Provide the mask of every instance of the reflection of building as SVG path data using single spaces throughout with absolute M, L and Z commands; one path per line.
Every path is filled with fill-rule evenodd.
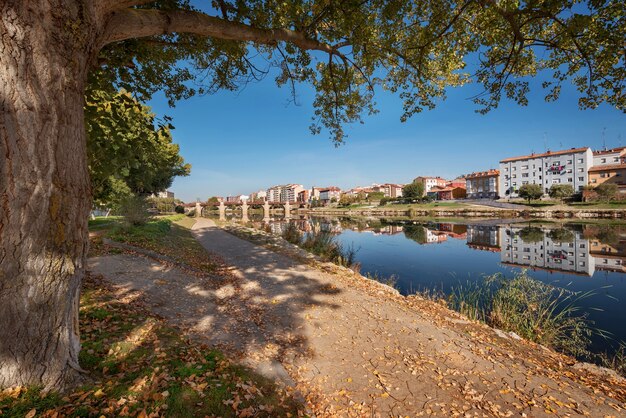
M 525 242 L 520 235 L 523 229 L 515 226 L 504 226 L 499 229 L 501 248 L 501 262 L 505 264 L 536 269 L 541 269 L 551 271 L 562 271 L 572 273 L 585 274 L 591 276 L 595 270 L 595 259 L 590 255 L 589 241 L 583 237 L 582 232 L 572 231 L 572 242 L 559 242 L 552 239 L 547 233 L 541 232 L 541 236 L 537 237 L 531 241 L 529 239 Z
M 616 233 L 616 236 L 609 242 L 611 243 L 603 242 L 594 235 L 589 241 L 591 255 L 594 257 L 597 270 L 615 271 L 620 272 L 626 272 L 626 240 L 622 234 Z
M 519 188 L 526 184 L 536 184 L 541 185 L 543 191 L 547 194 L 551 186 L 555 184 L 562 184 L 571 185 L 575 191 L 581 191 L 588 182 L 588 171 L 593 163 L 593 155 L 590 147 L 581 148 L 527 155 L 518 157 L 508 158 L 500 161 L 500 192 L 502 196 L 517 197 Z
M 426 244 L 437 243 L 441 243 L 447 240 L 447 235 L 444 233 L 437 231 L 433 231 L 425 227 L 426 231 L 426 238 L 425 242 Z
M 482 198 L 487 198 L 494 199 L 499 197 L 499 170 L 491 169 L 487 171 L 472 173 L 466 176 L 466 185 L 467 197 L 471 199 Z
M 468 229 L 467 225 L 462 224 L 444 223 L 437 223 L 436 226 L 436 231 L 445 233 L 448 236 L 455 239 L 466 239 Z
M 467 244 L 470 248 L 479 250 L 495 252 L 501 252 L 500 243 L 500 235 L 498 231 L 498 226 L 467 225 Z

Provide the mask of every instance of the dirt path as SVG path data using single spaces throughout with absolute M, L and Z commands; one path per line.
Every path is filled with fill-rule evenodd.
M 342 416 L 553 416 L 626 416 L 626 385 L 623 380 L 610 375 L 599 375 L 576 366 L 570 359 L 496 332 L 484 326 L 467 322 L 453 312 L 435 303 L 417 298 L 405 298 L 383 289 L 378 285 L 345 273 L 340 275 L 322 271 L 238 238 L 214 226 L 210 220 L 200 219 L 192 230 L 204 247 L 224 258 L 232 266 L 235 279 L 223 281 L 198 277 L 144 258 L 120 254 L 91 259 L 90 268 L 131 291 L 142 291 L 158 313 L 191 330 L 193 334 L 241 355 L 242 360 L 268 375 L 298 384 L 305 390 L 316 387 L 331 406 L 320 415 L 335 413 Z

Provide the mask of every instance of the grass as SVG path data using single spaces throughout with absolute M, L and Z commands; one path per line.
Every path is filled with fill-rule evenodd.
M 105 224 L 101 222 L 90 223 L 90 230 L 96 233 L 96 237 L 92 241 L 92 251 L 98 251 L 102 246 L 101 238 L 105 237 L 120 242 L 151 250 L 170 257 L 179 262 L 208 273 L 219 273 L 224 264 L 215 257 L 211 256 L 191 234 L 190 230 L 196 220 L 180 214 L 150 219 L 146 224 L 139 226 L 129 225 L 120 218 Z
M 357 269 L 358 265 L 355 258 L 357 250 L 353 246 L 349 247 L 345 247 L 336 240 L 335 236 L 331 233 L 326 231 L 316 232 L 310 232 L 306 234 L 302 234 L 298 229 L 296 225 L 292 223 L 288 223 L 282 233 L 282 237 L 287 241 L 321 257 L 323 259 L 332 262 L 341 266 Z
M 448 299 L 449 307 L 465 315 L 470 319 L 482 321 L 494 327 L 513 332 L 528 340 L 550 347 L 558 351 L 578 357 L 586 357 L 590 355 L 588 348 L 592 331 L 591 324 L 587 319 L 585 314 L 581 314 L 577 303 L 591 293 L 577 293 L 549 285 L 530 277 L 524 271 L 511 278 L 507 278 L 500 274 L 488 276 L 481 282 L 471 282 L 466 285 L 454 288 Z
M 96 278 L 88 278 L 84 284 L 80 310 L 82 349 L 80 353 L 80 365 L 87 370 L 90 381 L 63 396 L 55 393 L 42 394 L 39 388 L 13 388 L 0 392 L 0 417 L 24 417 L 32 411 L 38 416 L 98 417 L 133 416 L 145 417 L 149 415 L 175 417 L 214 416 L 282 416 L 297 415 L 301 407 L 290 395 L 270 381 L 246 368 L 230 362 L 221 352 L 187 341 L 179 331 L 167 325 L 164 321 L 153 316 L 134 300 L 120 298 L 103 282 Z

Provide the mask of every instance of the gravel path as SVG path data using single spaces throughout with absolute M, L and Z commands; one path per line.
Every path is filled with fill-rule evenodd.
M 321 415 L 358 416 L 562 416 L 626 416 L 626 384 L 623 379 L 583 368 L 570 359 L 478 324 L 471 323 L 436 303 L 418 298 L 404 298 L 356 275 L 321 270 L 236 237 L 218 228 L 209 220 L 199 219 L 192 232 L 206 249 L 221 256 L 233 269 L 233 280 L 197 278 L 174 267 L 168 267 L 144 258 L 121 254 L 90 259 L 90 268 L 130 291 L 142 291 L 154 304 L 155 311 L 190 330 L 196 336 L 240 355 L 242 360 L 262 373 L 298 387 L 305 393 L 320 393 L 310 402 L 332 406 L 317 412 Z

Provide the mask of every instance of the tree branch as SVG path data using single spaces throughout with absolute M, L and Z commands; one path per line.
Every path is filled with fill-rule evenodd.
M 93 0 L 99 4 L 102 10 L 106 13 L 112 12 L 118 10 L 126 9 L 133 6 L 137 6 L 149 3 L 155 0 Z
M 302 33 L 286 29 L 261 29 L 240 23 L 228 21 L 199 12 L 178 10 L 168 11 L 141 9 L 125 9 L 113 13 L 107 23 L 101 41 L 101 46 L 128 39 L 152 36 L 173 33 L 190 33 L 227 40 L 248 41 L 271 45 L 281 41 L 292 43 L 301 49 L 310 50 L 317 50 L 332 54 L 337 54 L 336 49 L 329 45 L 307 37 Z

